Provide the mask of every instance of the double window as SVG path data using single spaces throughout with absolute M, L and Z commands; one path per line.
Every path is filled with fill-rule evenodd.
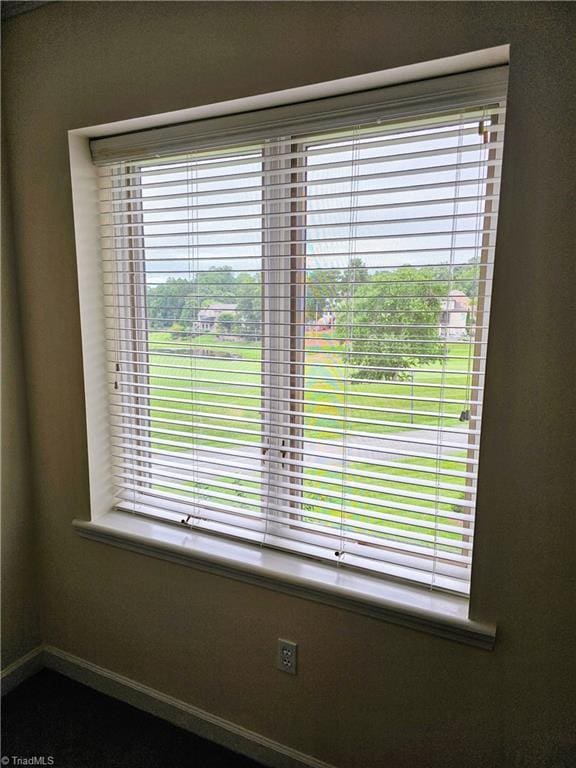
M 101 261 L 108 384 L 109 451 L 114 479 L 112 507 L 172 524 L 333 563 L 335 567 L 400 579 L 464 595 L 469 591 L 485 369 L 504 119 L 504 73 L 489 71 L 92 141 L 93 158 L 99 168 Z

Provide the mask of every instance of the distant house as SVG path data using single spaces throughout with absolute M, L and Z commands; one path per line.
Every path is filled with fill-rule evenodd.
M 332 330 L 335 324 L 336 320 L 335 313 L 330 310 L 326 310 L 324 314 L 311 324 L 311 329 L 319 332 L 328 331 Z
M 197 332 L 213 332 L 219 319 L 224 313 L 235 313 L 237 308 L 237 304 L 225 304 L 215 303 L 198 311 L 198 320 L 194 324 L 194 330 Z
M 457 339 L 467 335 L 469 314 L 471 306 L 471 299 L 459 290 L 451 290 L 443 304 L 439 325 L 439 334 L 441 338 L 452 339 Z

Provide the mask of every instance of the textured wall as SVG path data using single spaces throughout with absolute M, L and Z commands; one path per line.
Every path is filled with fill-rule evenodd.
M 38 618 L 38 597 L 36 587 L 36 568 L 34 524 L 31 496 L 31 476 L 20 311 L 17 288 L 17 265 L 13 243 L 8 188 L 8 177 L 5 172 L 2 177 L 2 258 L 1 289 L 2 357 L 1 361 L 2 379 L 1 413 L 2 417 L 1 442 L 1 497 L 2 519 L 1 559 L 2 591 L 1 607 L 2 617 L 2 654 L 1 665 L 3 669 L 36 647 L 40 641 Z
M 574 452 L 575 412 L 570 409 L 574 383 L 574 160 L 575 6 L 561 3 L 187 3 L 59 2 L 7 22 L 4 37 L 5 99 L 16 238 L 19 257 L 35 483 L 42 555 L 43 627 L 45 641 L 344 768 L 568 766 L 574 737 Z M 511 43 L 510 103 L 489 355 L 478 530 L 485 558 L 476 569 L 476 585 L 488 613 L 499 621 L 497 649 L 489 653 L 316 604 L 79 539 L 70 526 L 72 518 L 89 516 L 79 319 L 66 131 L 77 127 L 172 110 L 443 57 L 506 43 Z M 289 635 L 301 644 L 300 673 L 295 679 L 273 669 L 275 639 Z

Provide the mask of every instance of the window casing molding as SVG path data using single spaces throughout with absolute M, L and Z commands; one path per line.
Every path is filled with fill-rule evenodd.
M 81 286 L 83 322 L 85 373 L 87 361 L 92 373 L 98 356 L 93 344 L 94 334 L 90 329 L 92 325 L 98 324 L 99 302 L 92 289 L 87 284 L 91 282 L 90 273 L 94 271 L 94 240 L 88 237 L 90 230 L 94 233 L 97 228 L 97 222 L 94 217 L 94 193 L 96 189 L 94 167 L 90 159 L 88 151 L 88 142 L 85 135 L 76 134 L 70 136 L 71 154 L 73 165 L 73 178 L 75 205 L 75 215 L 77 227 L 77 244 L 79 252 L 79 281 Z M 102 541 L 112 542 L 114 536 L 109 525 L 112 521 L 118 528 L 117 542 L 122 546 L 126 546 L 128 541 L 130 548 L 135 548 L 139 551 L 144 551 L 148 554 L 153 554 L 154 546 L 154 541 L 150 541 L 144 546 L 141 532 L 133 534 L 128 530 L 133 521 L 126 520 L 125 524 L 119 525 L 120 513 L 110 514 L 110 506 L 105 489 L 112 475 L 111 466 L 106 469 L 105 446 L 111 435 L 106 435 L 106 427 L 102 425 L 100 418 L 102 405 L 93 407 L 101 397 L 100 392 L 89 392 L 90 386 L 86 384 L 87 396 L 89 431 L 89 441 L 92 445 L 90 451 L 90 472 L 92 492 L 92 523 L 78 522 L 77 528 L 83 535 Z M 446 616 L 446 625 L 453 627 L 448 632 L 435 632 L 450 637 L 452 632 L 453 639 L 469 638 L 465 641 L 487 647 L 493 642 L 494 632 L 493 627 L 469 621 L 463 618 L 467 610 L 467 601 L 451 596 L 442 596 L 438 601 L 438 611 L 432 611 L 433 619 L 421 617 L 411 624 L 412 619 L 408 618 L 398 622 L 423 629 L 427 623 L 429 628 L 439 622 L 444 627 L 441 617 L 444 612 Z M 269 571 L 263 577 L 263 571 L 260 565 L 253 568 L 242 562 L 242 557 L 238 557 L 235 566 L 228 563 L 225 568 L 229 570 L 236 568 L 244 574 L 248 572 L 252 573 L 252 578 L 259 582 L 268 581 L 276 579 L 283 590 L 294 592 L 293 588 L 286 588 L 286 584 L 292 583 L 279 569 L 276 575 L 271 577 Z M 375 601 L 378 607 L 374 609 L 373 603 L 370 610 L 380 616 L 395 620 L 389 617 L 403 614 L 408 617 L 415 615 L 414 608 L 409 606 L 409 601 L 405 601 L 405 611 L 399 604 L 392 609 L 382 610 L 382 605 L 386 604 L 386 599 L 380 599 Z M 331 601 L 339 588 L 327 588 L 329 579 L 319 579 L 318 584 L 309 583 L 308 588 L 309 595 L 313 600 L 318 598 L 313 596 L 323 592 L 332 594 Z M 170 550 L 170 558 L 197 566 L 202 559 L 202 552 L 194 550 L 193 556 L 188 552 L 178 552 Z M 340 607 L 350 607 L 355 600 L 346 594 L 346 574 L 341 573 L 337 579 L 341 593 Z M 274 212 L 281 222 L 288 216 L 295 217 L 293 206 L 290 211 L 285 207 L 280 206 L 280 210 Z M 276 568 L 280 568 L 282 563 L 290 562 L 290 558 L 299 559 L 294 555 L 286 555 L 278 553 L 271 553 L 276 556 Z M 90 409 L 99 412 L 98 421 L 100 422 L 97 429 L 90 428 Z M 447 603 L 442 603 L 442 599 L 446 601 L 454 600 L 453 605 L 458 608 L 452 618 L 446 610 Z M 161 556 L 166 554 L 166 546 L 157 536 L 157 525 L 155 529 L 156 542 Z M 287 303 L 280 308 L 276 307 L 274 311 L 290 312 L 290 304 L 293 299 L 287 294 L 286 299 Z M 286 257 L 288 265 L 292 259 L 298 258 L 297 246 L 291 245 L 292 249 Z M 402 584 L 401 589 L 409 590 L 414 589 L 415 596 L 422 591 L 417 588 Z M 91 219 L 91 226 L 82 226 L 82 219 Z M 357 601 L 359 606 L 367 604 L 366 600 L 359 596 Z M 168 143 L 173 147 L 180 138 L 175 139 L 171 136 Z M 298 585 L 301 594 L 306 592 L 306 585 L 302 583 Z M 214 567 L 215 558 L 212 558 L 210 570 L 218 570 L 220 566 Z M 91 213 L 86 204 L 89 197 L 92 197 Z M 117 146 L 117 138 L 109 139 L 113 147 Z M 131 539 L 132 534 L 138 538 L 138 547 Z M 202 125 L 202 131 L 210 132 L 210 126 Z M 94 359 L 86 361 L 92 352 L 95 352 Z M 498 79 L 501 85 L 503 73 L 499 72 Z M 350 577 L 351 582 L 359 576 L 355 574 Z M 473 639 L 478 632 L 482 640 Z M 97 462 L 100 466 L 94 473 L 94 466 Z M 86 244 L 91 239 L 91 248 L 86 248 Z M 419 99 L 418 108 L 422 108 L 422 99 Z M 392 582 L 391 586 L 395 589 L 399 586 Z M 103 146 L 107 140 L 99 140 Z M 134 217 L 138 217 L 138 211 L 134 211 Z M 87 268 L 88 261 L 92 262 L 91 267 Z M 459 89 L 455 88 L 452 93 L 458 93 Z M 233 126 L 233 131 L 239 130 L 237 126 Z M 421 92 L 423 87 L 418 83 L 418 87 Z M 272 242 L 270 246 L 274 253 L 274 246 Z M 91 343 L 86 346 L 88 337 Z M 95 484 L 99 485 L 97 489 L 93 489 Z M 80 260 L 84 264 L 80 269 Z M 228 131 L 227 140 L 231 137 Z M 201 142 L 203 134 L 199 134 Z M 348 601 L 347 606 L 342 601 Z M 277 362 L 281 366 L 281 359 Z M 367 612 L 360 608 L 360 612 Z M 88 255 L 91 249 L 92 256 Z M 453 620 L 456 614 L 458 619 Z M 94 386 L 94 391 L 99 388 Z M 247 543 L 247 547 L 253 546 Z M 253 564 L 251 560 L 247 558 L 249 562 Z M 237 119 L 231 118 L 232 122 Z M 185 130 L 181 127 L 180 132 Z M 292 352 L 287 350 L 288 355 Z M 91 298 L 87 300 L 89 294 Z M 189 130 L 190 126 L 185 129 Z

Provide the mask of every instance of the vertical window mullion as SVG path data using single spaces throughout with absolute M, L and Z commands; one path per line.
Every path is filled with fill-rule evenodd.
M 289 382 L 290 437 L 287 468 L 293 472 L 295 466 L 292 462 L 303 459 L 304 441 L 305 382 L 303 376 L 305 368 L 305 312 L 306 290 L 306 198 L 305 144 L 292 144 L 290 198 L 291 217 L 290 282 L 290 377 Z M 300 469 L 297 478 L 290 474 L 290 505 L 300 514 L 304 481 L 304 470 Z
M 277 532 L 273 525 L 274 519 L 281 516 L 288 503 L 281 495 L 289 492 L 290 483 L 285 474 L 286 462 L 297 425 L 292 416 L 293 400 L 289 383 L 293 381 L 292 370 L 294 360 L 293 339 L 293 318 L 295 309 L 292 291 L 293 264 L 292 205 L 291 199 L 292 165 L 290 157 L 291 144 L 288 137 L 285 142 L 277 141 L 263 149 L 263 324 L 263 399 L 264 467 L 267 528 L 268 533 Z

